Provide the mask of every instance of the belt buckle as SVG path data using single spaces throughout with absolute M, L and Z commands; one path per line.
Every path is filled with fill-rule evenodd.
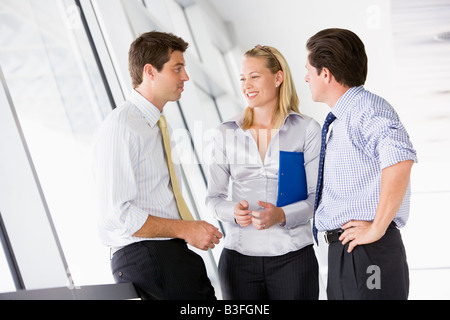
M 340 235 L 344 232 L 343 231 L 342 229 L 334 229 L 336 230 L 326 231 L 324 235 L 325 241 L 328 244 L 330 244 L 339 240 Z M 337 236 L 337 240 L 336 238 Z
M 328 238 L 328 235 L 325 231 L 324 236 L 325 242 L 328 244 L 330 244 L 330 242 Z

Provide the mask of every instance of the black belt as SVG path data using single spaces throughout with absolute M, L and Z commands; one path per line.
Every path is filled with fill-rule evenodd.
M 110 259 L 112 259 L 113 255 L 120 250 L 121 250 L 128 247 L 129 248 L 134 246 L 138 246 L 144 244 L 145 242 L 152 243 L 156 243 L 171 242 L 180 243 L 186 245 L 186 241 L 182 239 L 176 238 L 170 238 L 172 239 L 162 240 L 145 240 L 139 241 L 129 244 L 125 246 L 119 247 L 110 247 Z
M 339 240 L 340 235 L 346 230 L 344 230 L 340 228 L 339 229 L 329 230 L 330 231 L 325 231 L 324 237 L 327 244 L 330 244 Z M 388 228 L 396 228 L 396 226 L 395 222 L 392 221 Z

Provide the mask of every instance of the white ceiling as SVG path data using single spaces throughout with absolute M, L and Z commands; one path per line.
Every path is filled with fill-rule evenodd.
M 357 33 L 364 41 L 369 59 L 369 71 L 366 88 L 384 97 L 393 104 L 408 130 L 419 153 L 419 159 L 423 161 L 441 161 L 450 158 L 450 138 L 443 135 L 450 123 L 450 0 L 348 0 L 344 1 L 326 0 L 307 1 L 291 0 L 206 0 L 223 19 L 231 24 L 236 42 L 243 52 L 257 44 L 270 45 L 278 48 L 285 56 L 292 69 L 301 101 L 301 110 L 321 120 L 329 110 L 327 106 L 311 102 L 308 86 L 304 82 L 306 54 L 305 44 L 308 38 L 321 29 L 332 27 L 348 28 Z M 447 37 L 446 42 L 438 37 Z

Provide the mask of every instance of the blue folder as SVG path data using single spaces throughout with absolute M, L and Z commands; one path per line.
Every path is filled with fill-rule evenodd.
M 304 156 L 303 152 L 294 152 L 280 151 L 279 162 L 278 188 L 277 207 L 285 206 L 298 201 L 304 200 L 308 197 L 306 175 L 304 164 Z

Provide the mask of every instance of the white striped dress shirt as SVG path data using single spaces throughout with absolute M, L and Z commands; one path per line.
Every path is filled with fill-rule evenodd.
M 170 178 L 164 152 L 162 137 L 157 122 L 161 115 L 160 111 L 146 99 L 137 92 L 133 90 L 128 100 L 109 114 L 97 132 L 94 144 L 94 173 L 99 196 L 100 214 L 99 229 L 103 244 L 114 247 L 121 247 L 139 241 L 149 239 L 136 237 L 132 235 L 142 227 L 149 215 L 171 219 L 180 219 L 170 182 Z M 179 166 L 175 165 L 175 170 L 180 178 Z
M 387 101 L 360 86 L 351 88 L 340 98 L 331 111 L 337 117 L 329 131 L 329 137 L 327 145 L 324 166 L 322 198 L 316 213 L 316 227 L 320 231 L 337 229 L 350 220 L 359 220 L 370 221 L 374 220 L 380 194 L 381 176 L 381 170 L 402 161 L 409 160 L 417 161 L 416 152 L 411 143 L 407 132 L 394 109 Z M 394 220 L 398 227 L 403 227 L 409 218 L 410 194 L 410 184 Z

